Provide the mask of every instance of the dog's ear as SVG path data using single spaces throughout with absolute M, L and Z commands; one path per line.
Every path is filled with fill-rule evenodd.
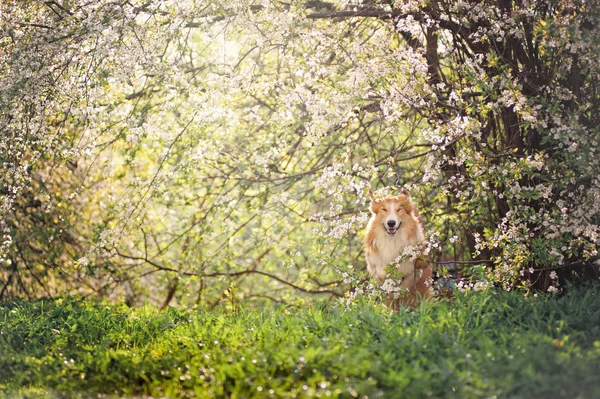
M 422 217 L 415 203 L 411 199 L 409 191 L 405 188 L 404 187 L 401 191 L 402 195 L 404 195 L 406 199 L 405 201 L 406 205 L 404 205 L 405 212 L 409 214 L 413 213 L 413 215 L 420 221 L 418 222 L 422 222 Z
M 369 189 L 369 196 L 371 200 L 370 209 L 370 210 L 373 214 L 377 214 L 379 210 L 381 207 L 381 202 L 377 202 L 376 199 L 377 198 L 370 188 Z
M 402 202 L 401 206 L 407 214 L 411 214 L 413 210 L 414 206 L 414 205 L 411 199 L 409 191 L 405 188 L 401 189 L 401 194 L 397 196 L 397 199 Z

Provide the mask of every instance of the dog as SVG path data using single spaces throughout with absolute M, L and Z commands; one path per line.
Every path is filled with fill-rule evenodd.
M 365 250 L 368 270 L 370 275 L 376 278 L 380 284 L 384 284 L 388 276 L 386 269 L 388 265 L 401 255 L 406 248 L 412 246 L 416 249 L 424 244 L 425 238 L 420 216 L 417 208 L 411 199 L 408 191 L 403 189 L 400 195 L 386 197 L 376 196 L 369 189 L 369 195 L 371 199 L 370 210 L 372 215 L 368 223 L 365 241 Z M 401 276 L 399 286 L 402 293 L 397 299 L 392 293 L 386 300 L 386 305 L 397 311 L 400 305 L 415 307 L 421 300 L 430 298 L 434 295 L 428 283 L 433 271 L 430 265 L 420 257 L 415 260 L 400 261 L 396 266 Z

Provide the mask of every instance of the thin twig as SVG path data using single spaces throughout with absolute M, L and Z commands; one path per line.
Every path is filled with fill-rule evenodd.
M 439 265 L 448 264 L 477 264 L 486 263 L 491 264 L 495 262 L 492 260 L 473 260 L 471 261 L 447 261 L 437 262 L 429 261 L 428 263 Z

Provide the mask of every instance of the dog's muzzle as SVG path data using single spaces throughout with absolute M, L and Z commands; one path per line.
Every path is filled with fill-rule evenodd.
M 384 227 L 388 235 L 391 236 L 395 235 L 395 234 L 401 226 L 402 222 L 399 222 L 397 225 L 395 222 L 393 223 L 388 222 L 386 226 L 384 223 Z

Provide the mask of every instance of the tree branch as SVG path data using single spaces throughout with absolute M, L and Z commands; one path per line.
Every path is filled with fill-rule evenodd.
M 302 292 L 312 294 L 330 294 L 339 297 L 343 297 L 343 294 L 340 293 L 331 289 L 315 290 L 304 288 L 283 279 L 275 275 L 265 272 L 258 270 L 249 269 L 237 272 L 225 273 L 224 272 L 206 273 L 199 276 L 206 277 L 229 276 L 234 276 L 232 277 L 248 274 L 257 274 L 265 276 L 275 280 L 283 284 L 291 287 Z
M 435 265 L 456 264 L 480 264 L 485 263 L 490 264 L 494 262 L 495 261 L 489 260 L 473 260 L 469 261 L 448 261 L 436 262 L 430 261 L 427 263 L 435 264 Z
M 370 7 L 368 8 L 364 8 L 353 10 L 320 12 L 314 13 L 307 15 L 307 18 L 312 19 L 331 19 L 338 18 L 361 17 L 372 17 L 384 19 L 389 19 L 404 15 L 400 10 L 387 11 L 383 10 L 374 9 Z
M 140 257 L 132 256 L 121 253 L 117 250 L 116 251 L 117 255 L 127 259 L 144 261 L 146 263 L 158 269 L 163 271 L 176 273 L 187 276 L 194 276 L 202 278 L 207 277 L 234 277 L 251 274 L 263 275 L 302 292 L 310 294 L 328 294 L 343 298 L 343 294 L 331 289 L 314 290 L 312 289 L 302 287 L 273 274 L 258 270 L 253 268 L 235 272 L 224 272 L 202 273 L 195 273 L 182 271 L 161 265 L 145 257 Z

